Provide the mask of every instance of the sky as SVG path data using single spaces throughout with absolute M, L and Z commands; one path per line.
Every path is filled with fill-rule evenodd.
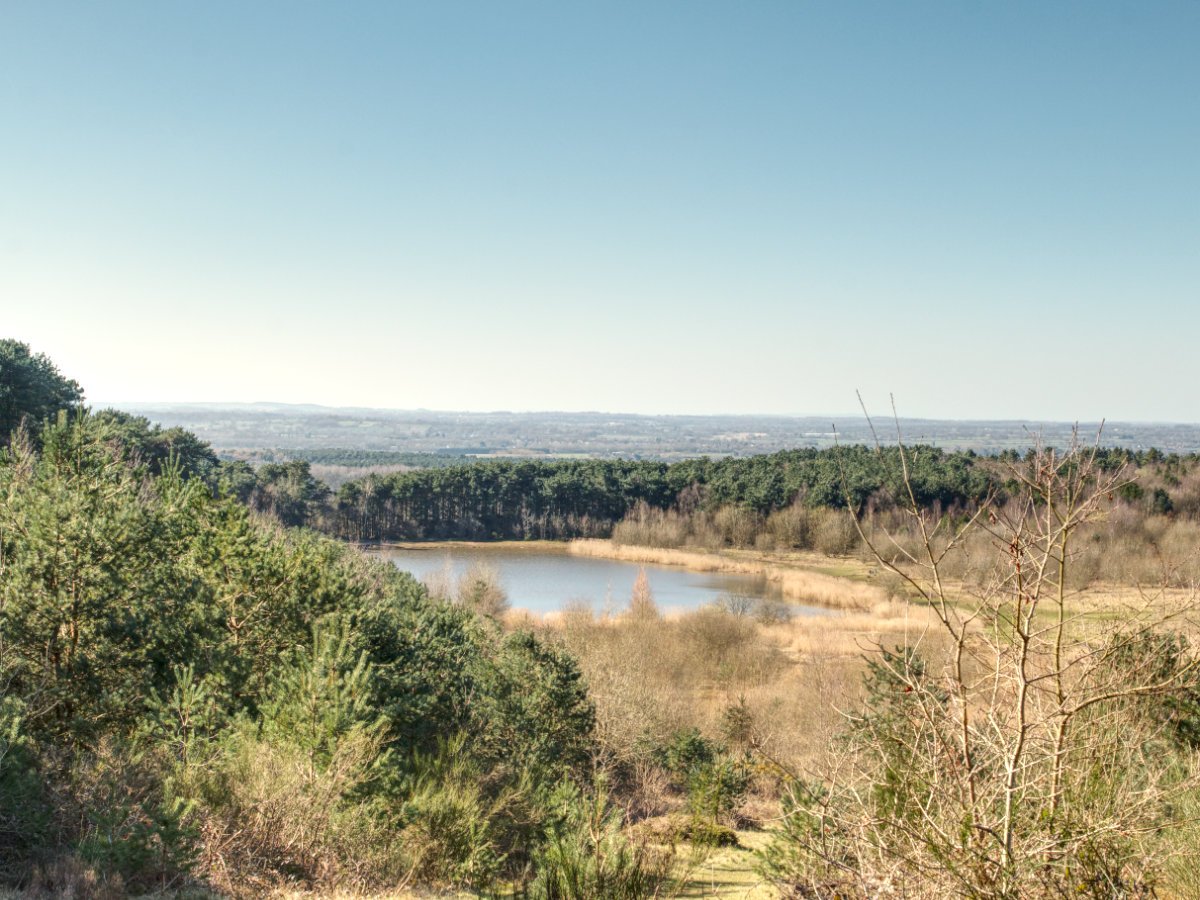
M 1200 322 L 1200 2 L 1060 2 L 544 2 L 234 2 L 7 0 L 0 7 L 0 332 L 47 354 L 97 402 L 270 401 L 399 408 L 704 413 L 837 414 L 895 403 L 903 416 L 976 419 L 1200 421 L 1194 347 Z

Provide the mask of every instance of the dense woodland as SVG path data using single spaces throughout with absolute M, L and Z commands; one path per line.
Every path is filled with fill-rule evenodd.
M 993 458 L 923 446 L 905 448 L 908 486 L 898 449 L 854 446 L 818 450 L 803 449 L 743 458 L 701 458 L 675 463 L 618 460 L 482 462 L 372 476 L 342 484 L 336 493 L 325 490 L 301 460 L 258 468 L 249 502 L 294 524 L 307 524 L 352 541 L 427 540 L 517 540 L 615 536 L 628 542 L 672 546 L 693 542 L 710 547 L 761 545 L 765 535 L 771 548 L 847 551 L 845 536 L 820 536 L 848 524 L 846 510 L 867 518 L 887 512 L 911 485 L 917 505 L 940 515 L 967 515 L 986 501 L 999 503 L 1017 490 L 1008 468 L 1022 457 L 1012 451 Z M 1134 483 L 1122 487 L 1121 500 L 1152 512 L 1200 517 L 1200 491 L 1188 479 L 1200 457 L 1103 447 L 1097 454 L 1097 464 L 1106 470 L 1141 471 L 1146 488 Z M 788 526 L 806 511 L 816 511 L 811 528 Z M 676 528 L 645 528 L 647 521 L 671 516 Z M 820 511 L 837 511 L 836 527 L 820 522 Z
M 20 342 L 0 341 L 0 409 L 7 432 L 0 458 L 0 883 L 36 896 L 118 897 L 159 888 L 255 896 L 278 887 L 456 887 L 535 898 L 638 898 L 669 892 L 676 843 L 725 843 L 751 795 L 787 811 L 762 871 L 799 896 L 871 896 L 880 860 L 894 878 L 955 877 L 965 896 L 1094 896 L 1149 896 L 1159 869 L 1157 833 L 1186 814 L 1200 724 L 1197 661 L 1184 634 L 1150 629 L 1105 633 L 1102 652 L 1081 638 L 1098 678 L 1061 757 L 1083 761 L 1056 782 L 1047 814 L 1036 767 L 1005 778 L 1007 712 L 999 709 L 979 745 L 979 768 L 941 748 L 958 711 L 921 656 L 885 654 L 868 669 L 865 710 L 850 735 L 868 790 L 798 777 L 757 728 L 804 712 L 783 673 L 794 670 L 768 632 L 736 605 L 667 622 L 646 590 L 616 622 L 569 620 L 561 631 L 512 621 L 464 596 L 436 598 L 407 575 L 303 524 L 353 539 L 555 537 L 612 533 L 659 535 L 674 521 L 683 541 L 701 521 L 742 523 L 717 535 L 719 542 L 805 541 L 806 511 L 884 515 L 904 506 L 934 522 L 962 522 L 985 503 L 1002 520 L 1018 509 L 1059 510 L 1060 493 L 1030 494 L 1031 484 L 1068 484 L 1067 501 L 1135 513 L 1145 534 L 1197 515 L 1196 459 L 1111 451 L 1079 456 L 990 459 L 918 446 L 903 454 L 857 447 L 672 464 L 638 462 L 482 463 L 372 477 L 331 493 L 301 459 L 260 465 L 223 461 L 193 434 L 115 411 L 88 412 L 81 388 Z M 948 803 L 932 811 L 920 790 L 966 773 L 981 787 L 969 810 L 982 830 L 949 828 L 963 810 Z M 686 811 L 670 833 L 635 839 L 629 822 L 666 808 Z M 670 692 L 686 680 L 691 698 L 726 691 L 727 707 L 694 716 Z M 1011 659 L 1009 608 L 1002 596 L 995 623 L 997 672 Z M 1136 798 L 1114 808 L 1111 771 L 1137 787 Z M 986 832 L 1002 810 L 1010 844 L 998 851 Z M 976 854 L 979 867 L 964 875 L 947 863 L 958 853 Z M 1031 800 L 1013 816 L 1014 784 Z M 1150 474 L 1140 482 L 1123 477 L 1138 466 Z M 839 832 L 821 824 L 835 808 Z

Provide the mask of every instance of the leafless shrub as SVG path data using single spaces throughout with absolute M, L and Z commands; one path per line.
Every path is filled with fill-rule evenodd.
M 660 614 L 652 592 L 647 574 L 644 567 L 640 567 L 632 591 L 630 603 L 629 614 L 633 619 L 641 621 L 654 620 L 659 618 Z
M 509 608 L 509 602 L 498 572 L 493 568 L 481 563 L 475 563 L 458 580 L 456 596 L 456 602 L 482 615 L 492 618 L 500 618 Z
M 797 779 L 783 836 L 768 858 L 778 876 L 820 896 L 956 896 L 1002 898 L 1053 896 L 1150 896 L 1169 849 L 1163 831 L 1181 821 L 1169 799 L 1196 791 L 1196 764 L 1171 748 L 1162 724 L 1135 713 L 1150 698 L 1172 698 L 1197 685 L 1200 659 L 1188 651 L 1165 655 L 1164 629 L 1194 629 L 1195 594 L 1142 593 L 1116 620 L 1092 618 L 1070 575 L 1081 533 L 1102 517 L 1123 476 L 1099 470 L 1092 451 L 1076 444 L 1063 453 L 1041 448 L 1010 473 L 1022 489 L 1006 505 L 984 504 L 972 518 L 955 523 L 917 504 L 905 468 L 906 505 L 918 545 L 888 541 L 852 521 L 876 561 L 905 582 L 910 596 L 935 616 L 934 629 L 913 632 L 896 650 L 879 648 L 872 661 L 869 704 L 850 719 L 850 745 L 825 766 L 819 783 Z M 947 576 L 948 560 L 969 553 L 977 576 L 955 585 Z M 933 636 L 950 645 L 947 655 L 927 653 Z M 981 545 L 991 548 L 986 563 L 978 556 Z
M 763 518 L 752 510 L 737 506 L 724 506 L 717 510 L 713 517 L 713 526 L 721 535 L 724 543 L 738 547 L 747 547 L 754 546 L 757 537 L 763 527 Z
M 754 611 L 756 604 L 756 598 L 743 594 L 731 593 L 720 596 L 716 602 L 717 607 L 729 614 L 737 618 L 751 615 Z
M 790 506 L 771 513 L 766 522 L 766 531 L 777 548 L 805 550 L 813 548 L 813 517 L 810 510 L 798 501 Z
M 752 612 L 756 621 L 760 624 L 769 626 L 783 624 L 791 621 L 794 616 L 794 606 L 781 599 L 770 597 L 756 599 Z
M 816 550 L 831 556 L 840 556 L 852 554 L 859 545 L 859 536 L 854 524 L 844 511 L 823 508 L 812 511 L 813 523 L 813 545 Z
M 639 501 L 623 520 L 613 528 L 612 539 L 615 543 L 664 548 L 674 548 L 684 546 L 688 540 L 689 531 L 687 518 L 674 510 L 661 510 L 650 506 L 644 501 Z
M 428 573 L 422 577 L 421 581 L 431 598 L 446 603 L 453 602 L 456 594 L 456 581 L 451 560 L 447 555 L 441 568 L 435 571 Z

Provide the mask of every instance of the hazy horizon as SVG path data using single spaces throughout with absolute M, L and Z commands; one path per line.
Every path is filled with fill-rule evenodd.
M 265 400 L 228 401 L 214 400 L 180 401 L 168 400 L 132 401 L 90 400 L 86 403 L 93 408 L 111 408 L 134 412 L 141 410 L 157 410 L 178 407 L 212 408 L 267 407 L 324 410 L 340 412 L 460 415 L 515 415 L 611 416 L 649 418 L 746 418 L 800 420 L 865 421 L 861 411 L 835 413 L 823 412 L 782 413 L 751 411 L 695 413 L 645 412 L 611 409 L 579 409 L 575 410 L 520 408 L 496 409 L 454 409 L 423 407 L 378 407 L 354 405 L 335 405 Z M 1000 418 L 974 417 L 916 416 L 901 413 L 898 417 L 901 422 L 984 423 L 1022 423 L 1087 426 L 1110 425 L 1163 425 L 1200 426 L 1200 421 L 1133 419 L 1039 419 L 1028 417 Z M 884 413 L 871 412 L 871 418 L 876 424 L 894 421 L 890 408 Z

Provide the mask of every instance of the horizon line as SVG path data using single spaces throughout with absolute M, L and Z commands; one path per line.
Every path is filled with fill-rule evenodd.
M 266 406 L 335 411 L 355 411 L 371 413 L 388 413 L 497 416 L 504 415 L 620 416 L 642 418 L 692 418 L 761 419 L 859 421 L 863 423 L 895 420 L 890 416 L 873 417 L 869 420 L 860 413 L 773 413 L 767 412 L 649 413 L 612 410 L 512 409 L 444 409 L 421 407 L 378 407 L 264 400 L 246 401 L 195 400 L 181 401 L 122 401 L 104 400 L 86 404 L 91 409 L 115 408 L 129 410 L 139 408 L 154 410 L 175 407 L 204 407 L 215 408 L 260 407 Z M 1078 427 L 1115 425 L 1200 427 L 1200 423 L 1180 420 L 1094 419 L 1059 419 L 996 417 L 959 418 L 928 416 L 896 416 L 900 422 L 921 422 L 995 424 L 1029 423 Z

